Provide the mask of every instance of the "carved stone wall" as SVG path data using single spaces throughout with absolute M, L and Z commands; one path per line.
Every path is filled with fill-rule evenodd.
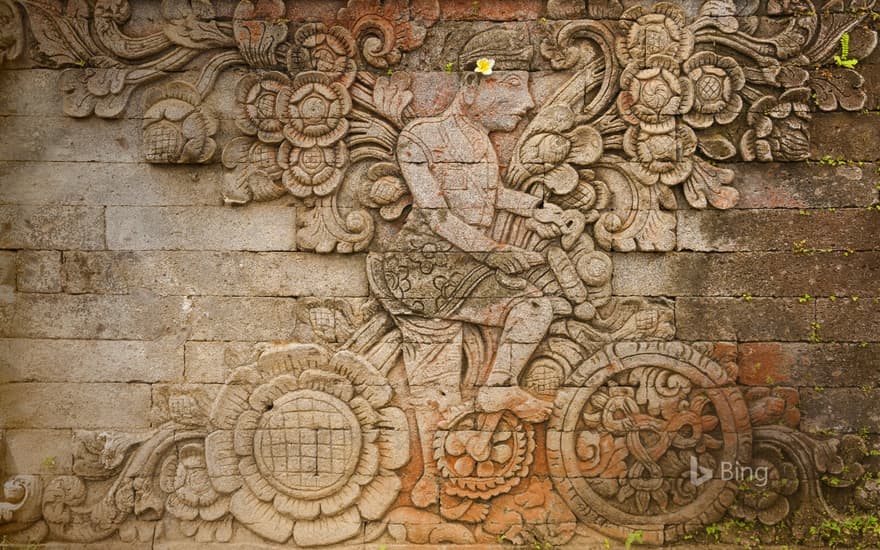
M 874 52 L 880 15 L 872 0 L 719 0 L 666 2 L 539 0 L 161 0 L 0 0 L 0 547 L 38 543 L 54 548 L 399 547 L 450 545 L 595 548 L 641 545 L 851 545 L 880 543 L 880 283 L 880 57 Z

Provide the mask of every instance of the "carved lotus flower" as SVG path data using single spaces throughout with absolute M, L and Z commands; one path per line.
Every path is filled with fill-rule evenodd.
M 712 52 L 704 51 L 696 54 L 684 63 L 683 69 L 694 84 L 694 102 L 692 110 L 684 115 L 684 121 L 696 128 L 707 128 L 715 122 L 722 124 L 728 124 L 734 120 L 740 112 L 743 104 L 742 99 L 738 93 L 745 85 L 744 73 L 738 63 L 732 57 L 720 56 Z
M 228 514 L 230 499 L 228 495 L 221 495 L 212 486 L 208 474 L 203 445 L 199 443 L 192 443 L 181 446 L 178 453 L 170 453 L 161 466 L 159 481 L 161 489 L 168 494 L 166 501 L 166 510 L 180 521 L 182 531 L 188 536 L 195 536 L 199 542 L 219 541 L 224 542 L 230 540 L 232 532 L 231 518 Z
M 634 63 L 640 66 L 649 58 L 655 55 L 670 56 L 677 64 L 687 59 L 693 49 L 694 43 L 694 34 L 686 27 L 687 21 L 686 15 L 682 7 L 671 3 L 662 2 L 656 4 L 650 10 L 640 6 L 631 7 L 621 15 L 621 24 L 626 37 L 618 41 L 617 48 L 618 56 L 624 64 Z
M 192 85 L 178 80 L 147 95 L 147 104 L 151 105 L 145 113 L 143 138 L 146 158 L 149 162 L 162 163 L 205 163 L 211 159 L 216 149 L 216 143 L 213 138 L 218 128 L 217 120 L 211 112 L 202 105 L 199 93 Z
M 629 128 L 624 135 L 624 150 L 632 157 L 638 160 L 638 164 L 631 167 L 641 181 L 650 185 L 659 181 L 666 185 L 672 186 L 683 182 L 691 175 L 694 164 L 693 156 L 696 150 L 697 140 L 693 130 L 683 124 L 675 127 L 674 131 L 656 134 L 637 127 Z
M 291 538 L 299 546 L 337 543 L 354 537 L 362 528 L 362 522 L 379 520 L 397 498 L 402 484 L 393 470 L 402 467 L 409 457 L 406 415 L 399 409 L 388 406 L 393 391 L 384 376 L 359 356 L 345 350 L 332 355 L 316 345 L 295 344 L 266 350 L 254 364 L 235 369 L 214 403 L 211 419 L 217 429 L 206 438 L 208 472 L 215 490 L 230 497 L 230 511 L 237 520 L 262 537 L 281 543 Z
M 295 146 L 307 148 L 331 145 L 347 133 L 349 126 L 346 116 L 351 108 L 351 99 L 345 86 L 337 82 L 332 82 L 328 75 L 318 72 L 305 72 L 299 74 L 294 78 L 292 90 L 282 90 L 278 97 L 279 112 L 284 118 L 286 123 L 283 129 L 283 135 Z
M 789 161 L 803 160 L 809 156 L 809 148 L 810 92 L 808 88 L 794 88 L 785 92 L 778 98 L 771 96 L 764 96 L 754 103 L 747 116 L 747 121 L 750 127 L 743 135 L 740 146 L 742 157 L 747 161 L 757 160 L 764 161 L 780 160 Z
M 671 130 L 675 123 L 675 117 L 690 110 L 693 103 L 693 86 L 689 78 L 679 77 L 679 67 L 672 58 L 664 56 L 650 57 L 645 68 L 640 68 L 634 65 L 628 66 L 621 75 L 621 91 L 617 99 L 617 105 L 622 117 L 631 124 L 643 126 L 657 133 Z
M 236 124 L 244 132 L 249 135 L 255 135 L 262 141 L 270 143 L 281 142 L 284 138 L 283 130 L 284 124 L 280 117 L 281 108 L 277 106 L 279 96 L 282 92 L 289 93 L 291 83 L 289 78 L 282 73 L 272 71 L 260 75 L 249 73 L 240 80 L 236 87 L 235 93 L 237 106 L 239 110 L 236 117 Z
M 332 193 L 343 179 L 343 170 L 348 158 L 348 152 L 344 142 L 338 141 L 335 146 L 302 148 L 290 145 L 288 141 L 281 144 L 278 154 L 278 161 L 283 170 L 282 179 L 283 184 L 295 196 L 303 198 L 313 195 L 324 196 Z
M 353 39 L 347 30 L 339 26 L 334 26 L 328 30 L 325 25 L 318 23 L 310 23 L 301 26 L 297 31 L 294 37 L 294 43 L 290 50 L 288 61 L 289 70 L 293 73 L 297 73 L 305 71 L 316 71 L 330 75 L 333 80 L 347 86 L 353 82 L 357 67 L 354 58 L 356 52 Z

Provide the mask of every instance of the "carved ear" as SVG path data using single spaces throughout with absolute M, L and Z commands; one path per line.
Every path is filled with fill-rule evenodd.
M 461 92 L 464 103 L 469 105 L 472 104 L 475 98 L 479 84 L 480 75 L 476 73 L 465 73 L 463 77 L 462 86 L 462 90 Z

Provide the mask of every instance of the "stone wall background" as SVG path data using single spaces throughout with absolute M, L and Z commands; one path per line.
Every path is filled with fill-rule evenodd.
M 134 92 L 124 117 L 114 120 L 64 117 L 58 69 L 46 68 L 26 54 L 0 70 L 0 422 L 5 434 L 5 473 L 38 475 L 45 480 L 72 473 L 77 430 L 144 430 L 158 425 L 156 406 L 170 386 L 197 385 L 213 397 L 236 361 L 254 353 L 256 343 L 314 339 L 313 329 L 301 307 L 307 297 L 339 297 L 359 307 L 368 296 L 363 254 L 325 255 L 296 250 L 297 205 L 291 198 L 240 207 L 223 206 L 219 191 L 223 167 L 216 161 L 206 166 L 155 166 L 145 162 L 141 146 L 143 89 Z M 734 209 L 697 211 L 680 202 L 677 245 L 672 253 L 614 253 L 614 294 L 666 298 L 674 308 L 676 341 L 722 343 L 739 364 L 739 383 L 745 392 L 774 392 L 776 387 L 796 388 L 801 430 L 816 434 L 863 434 L 872 449 L 880 449 L 880 278 L 880 55 L 876 52 L 858 62 L 868 97 L 865 110 L 813 113 L 809 161 L 730 164 L 741 199 Z M 440 18 L 419 50 L 405 57 L 401 68 L 413 75 L 414 109 L 419 116 L 436 113 L 453 94 L 460 74 L 444 72 L 447 31 L 482 28 L 498 22 L 528 28 L 536 45 L 554 23 L 542 2 L 507 0 L 500 2 L 442 2 Z M 291 22 L 319 19 L 330 25 L 343 2 L 327 1 L 293 4 L 287 12 Z M 536 57 L 531 90 L 538 106 L 561 81 Z M 233 93 L 214 93 L 208 101 L 220 115 L 219 143 L 232 133 Z M 137 3 L 132 26 L 156 24 L 156 6 Z M 219 79 L 216 90 L 231 90 L 240 74 L 233 70 Z M 232 1 L 217 8 L 221 18 L 231 17 Z M 502 153 L 513 146 L 509 137 L 495 140 Z M 573 19 L 584 11 L 575 5 Z

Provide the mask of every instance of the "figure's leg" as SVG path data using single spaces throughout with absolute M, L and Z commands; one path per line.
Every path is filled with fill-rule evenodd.
M 479 391 L 477 397 L 477 407 L 484 412 L 495 412 L 503 410 L 510 410 L 525 421 L 540 422 L 547 418 L 552 408 L 550 404 L 519 387 L 518 380 L 519 375 L 546 334 L 552 320 L 552 306 L 549 298 L 541 296 L 522 298 L 513 304 L 505 320 L 496 356 L 485 385 Z
M 403 337 L 403 358 L 409 386 L 410 404 L 414 408 L 421 450 L 423 470 L 421 476 L 413 488 L 411 496 L 414 506 L 427 507 L 439 501 L 439 493 L 437 463 L 434 457 L 433 444 L 438 428 L 451 412 L 457 410 L 461 405 L 460 379 L 462 366 L 462 338 L 461 323 L 452 321 L 435 321 L 409 317 L 396 319 Z

